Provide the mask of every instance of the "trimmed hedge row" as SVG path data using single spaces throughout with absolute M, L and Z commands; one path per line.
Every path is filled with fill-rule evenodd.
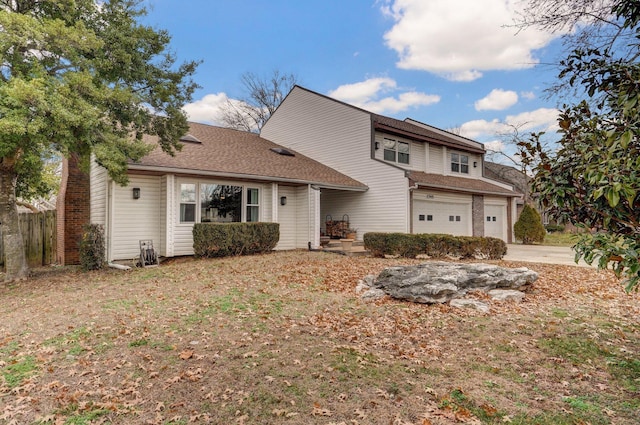
M 271 251 L 279 241 L 279 223 L 254 223 L 196 223 L 193 229 L 194 253 L 196 257 L 221 257 L 253 254 Z
M 417 234 L 395 233 L 366 233 L 363 238 L 365 247 L 374 257 L 382 257 L 386 255 L 397 255 L 408 258 L 414 258 L 418 255 L 426 255 L 433 258 L 443 258 L 449 256 L 461 258 L 501 259 L 507 253 L 507 245 L 503 240 L 491 237 L 478 237 L 456 236 L 441 234 Z

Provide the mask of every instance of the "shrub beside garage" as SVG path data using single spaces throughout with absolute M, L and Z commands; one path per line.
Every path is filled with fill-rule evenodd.
M 386 255 L 396 255 L 408 258 L 415 258 L 419 255 L 424 255 L 434 258 L 444 258 L 448 257 L 465 258 L 500 259 L 507 253 L 507 245 L 503 240 L 492 237 L 479 237 L 457 236 L 442 234 L 417 234 L 395 233 L 373 233 L 366 233 L 363 237 L 365 247 L 374 257 L 382 257 Z

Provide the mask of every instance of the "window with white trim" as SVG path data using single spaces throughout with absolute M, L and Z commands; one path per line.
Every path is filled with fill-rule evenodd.
M 201 215 L 200 222 L 242 222 L 242 186 L 238 186 L 203 183 L 200 188 Z
M 384 137 L 383 142 L 384 160 L 389 161 L 396 162 L 404 164 L 409 164 L 410 156 L 410 145 L 408 142 L 404 142 L 389 138 Z
M 247 188 L 246 194 L 247 198 L 246 205 L 246 222 L 259 222 L 259 190 L 256 188 Z
M 195 222 L 196 214 L 196 184 L 192 183 L 184 183 L 180 185 L 180 223 L 191 223 Z
M 469 174 L 469 159 L 468 155 L 461 154 L 457 153 L 451 153 L 451 171 L 458 173 Z
M 180 183 L 180 192 L 179 217 L 180 223 L 186 224 L 200 222 L 216 222 L 220 223 L 245 221 L 252 222 L 259 222 L 260 212 L 260 190 L 256 188 L 247 188 L 237 185 L 210 183 Z M 198 200 L 200 204 L 198 210 L 197 206 Z

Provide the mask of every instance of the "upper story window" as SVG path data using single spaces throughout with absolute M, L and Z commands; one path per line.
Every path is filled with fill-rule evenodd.
M 468 155 L 466 155 L 455 153 L 451 153 L 451 171 L 453 172 L 460 173 L 469 174 L 469 159 Z
M 396 162 L 404 164 L 409 164 L 410 146 L 408 142 L 403 142 L 388 138 L 384 138 L 383 144 L 384 152 L 384 160 Z

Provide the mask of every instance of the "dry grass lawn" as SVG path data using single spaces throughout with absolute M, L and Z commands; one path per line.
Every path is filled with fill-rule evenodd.
M 498 261 L 503 266 L 526 266 L 540 272 L 540 278 L 521 304 L 492 302 L 489 315 L 445 306 L 417 305 L 389 299 L 369 304 L 361 302 L 354 291 L 358 279 L 392 265 L 415 261 L 346 257 L 324 253 L 298 251 L 227 259 L 177 259 L 157 267 L 129 271 L 109 270 L 87 273 L 67 268 L 39 269 L 30 281 L 0 287 L 0 424 L 455 424 L 640 424 L 640 294 L 625 294 L 619 282 L 609 273 L 587 268 Z

